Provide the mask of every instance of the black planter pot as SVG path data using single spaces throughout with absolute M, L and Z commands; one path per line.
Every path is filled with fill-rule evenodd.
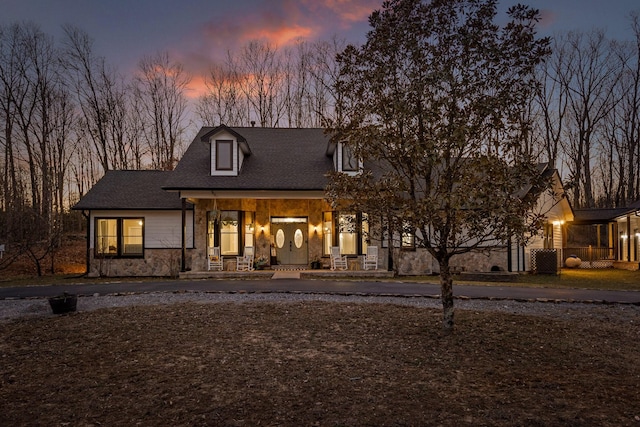
M 71 312 L 75 312 L 77 307 L 77 295 L 73 294 L 69 294 L 65 292 L 63 295 L 61 295 L 49 298 L 48 300 L 54 314 L 62 314 Z
M 321 264 L 320 261 L 312 261 L 311 264 L 311 268 L 314 269 L 319 269 L 321 268 Z

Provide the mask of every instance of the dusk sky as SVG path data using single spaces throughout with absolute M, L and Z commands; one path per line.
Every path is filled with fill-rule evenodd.
M 334 34 L 350 42 L 363 42 L 368 28 L 367 18 L 371 11 L 381 6 L 383 0 L 180 0 L 0 0 L 0 24 L 28 21 L 36 23 L 46 32 L 60 38 L 62 24 L 69 23 L 84 29 L 94 40 L 96 53 L 103 56 L 125 74 L 132 73 L 141 57 L 167 50 L 173 59 L 182 62 L 186 70 L 195 75 L 203 73 L 209 65 L 250 40 L 263 39 L 282 47 L 300 37 L 312 41 L 331 38 Z M 640 11 L 640 3 L 635 0 L 520 0 L 539 9 L 542 14 L 539 33 L 546 35 L 570 29 L 587 30 L 594 28 L 603 28 L 611 38 L 626 39 L 632 38 L 628 17 L 631 10 Z M 502 11 L 519 1 L 504 0 L 499 3 Z

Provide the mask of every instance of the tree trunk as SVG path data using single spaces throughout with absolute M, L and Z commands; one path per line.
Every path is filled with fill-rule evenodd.
M 443 322 L 442 326 L 445 331 L 452 332 L 454 325 L 454 309 L 453 288 L 452 290 L 453 281 L 449 264 L 449 259 L 439 260 L 441 291 L 441 297 L 443 308 Z

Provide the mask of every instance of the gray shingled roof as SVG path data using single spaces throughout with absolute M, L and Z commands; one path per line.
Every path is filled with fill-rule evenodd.
M 107 210 L 144 209 L 164 210 L 173 209 L 181 209 L 181 200 L 178 193 L 167 192 L 162 189 L 162 185 L 172 173 L 168 171 L 153 171 L 127 170 L 125 171 L 108 171 L 73 208 L 77 210 L 90 210 L 103 209 Z
M 605 223 L 613 220 L 617 217 L 624 214 L 628 211 L 628 208 L 583 208 L 583 209 L 574 209 L 574 219 L 573 224 L 579 225 L 580 224 L 594 224 Z
M 239 175 L 230 177 L 210 176 L 210 143 L 201 141 L 201 137 L 215 128 L 203 127 L 186 151 L 176 168 L 162 187 L 169 190 L 196 190 L 200 189 L 237 190 L 323 190 L 328 182 L 325 175 L 333 169 L 332 158 L 325 156 L 329 138 L 322 129 L 266 128 L 254 127 L 234 127 L 230 129 L 245 138 L 252 154 L 245 158 Z

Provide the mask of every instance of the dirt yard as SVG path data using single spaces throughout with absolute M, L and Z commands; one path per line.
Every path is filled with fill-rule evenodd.
M 446 335 L 440 329 L 441 310 L 392 305 L 313 302 L 184 304 L 156 306 L 124 307 L 0 323 L 0 426 L 93 426 L 104 425 L 229 426 L 436 425 L 511 426 L 605 426 L 640 425 L 640 313 L 637 307 L 595 306 L 587 310 L 559 309 L 557 315 L 541 316 L 458 310 L 456 332 Z

